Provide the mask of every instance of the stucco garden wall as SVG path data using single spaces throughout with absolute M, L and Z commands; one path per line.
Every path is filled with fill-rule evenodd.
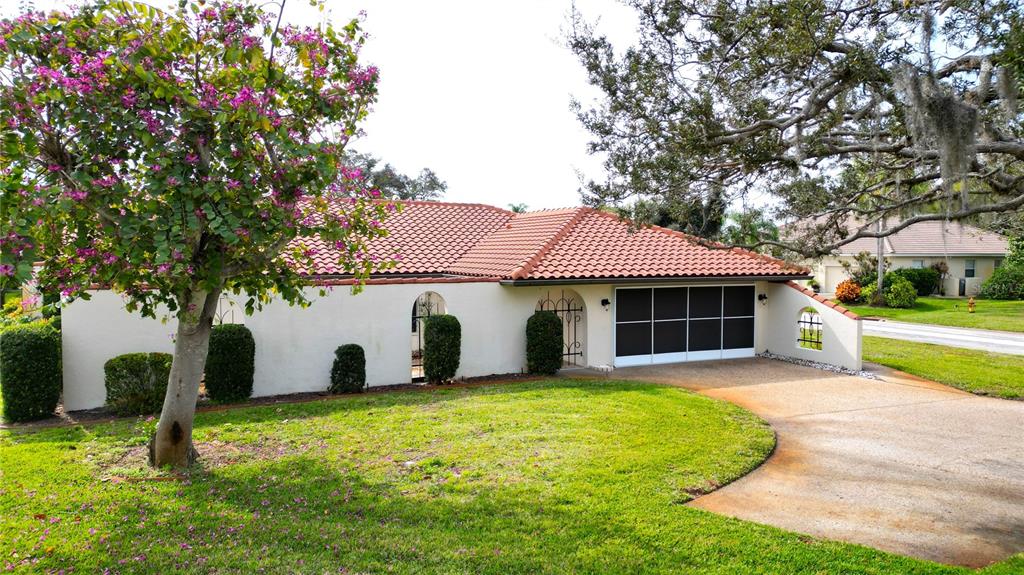
M 755 345 L 758 353 L 769 352 L 780 355 L 835 365 L 859 371 L 862 365 L 862 326 L 860 320 L 854 319 L 784 283 L 759 282 L 757 286 L 758 293 L 764 293 L 767 297 L 767 304 L 757 306 L 760 308 L 756 327 Z M 797 342 L 799 335 L 798 319 L 802 309 L 812 307 L 819 313 L 823 323 L 822 350 L 817 350 L 800 347 Z
M 583 365 L 595 366 L 612 364 L 610 311 L 600 301 L 613 295 L 609 285 L 534 287 L 511 287 L 492 282 L 368 284 L 362 293 L 353 296 L 347 286 L 336 286 L 323 298 L 314 287 L 307 292 L 314 305 L 303 309 L 276 300 L 249 317 L 234 307 L 234 322 L 245 323 L 253 333 L 256 347 L 255 396 L 326 390 L 335 348 L 346 343 L 359 343 L 366 352 L 368 385 L 377 386 L 411 382 L 411 314 L 414 301 L 424 291 L 434 291 L 444 298 L 448 313 L 458 317 L 463 328 L 461 361 L 457 378 L 525 371 L 525 323 L 542 297 L 558 298 L 564 288 L 581 296 L 586 309 L 586 345 Z M 112 357 L 128 352 L 173 351 L 174 319 L 166 323 L 124 311 L 121 297 L 110 291 L 96 291 L 90 301 L 80 300 L 66 306 L 62 313 L 65 404 L 67 410 L 94 408 L 104 404 L 103 364 Z

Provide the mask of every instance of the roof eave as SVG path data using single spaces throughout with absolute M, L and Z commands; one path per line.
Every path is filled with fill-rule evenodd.
M 510 279 L 503 279 L 499 282 L 503 285 L 521 286 L 582 284 L 626 284 L 704 282 L 712 281 L 722 283 L 735 283 L 755 281 L 763 281 L 784 282 L 792 280 L 806 280 L 814 278 L 813 274 L 792 274 L 788 275 L 704 276 L 660 276 L 638 277 L 604 277 L 558 278 Z

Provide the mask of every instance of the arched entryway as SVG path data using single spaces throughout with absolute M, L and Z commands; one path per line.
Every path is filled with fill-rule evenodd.
M 562 289 L 555 291 L 549 291 L 542 295 L 536 306 L 537 311 L 554 311 L 562 321 L 563 329 L 563 367 L 581 367 L 586 366 L 586 308 L 583 298 L 576 292 L 570 289 Z
M 424 378 L 422 357 L 423 343 L 423 329 L 425 319 L 433 315 L 447 314 L 446 303 L 443 297 L 436 292 L 428 291 L 419 295 L 413 303 L 411 314 L 411 378 L 415 380 Z

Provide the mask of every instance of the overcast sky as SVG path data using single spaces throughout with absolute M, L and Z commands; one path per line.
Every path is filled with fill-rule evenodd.
M 585 100 L 596 96 L 574 56 L 562 44 L 562 33 L 571 5 L 570 0 L 529 0 L 516 2 L 412 0 L 362 1 L 328 0 L 330 18 L 342 23 L 362 10 L 366 10 L 365 28 L 370 35 L 362 59 L 381 68 L 380 97 L 364 127 L 366 136 L 353 143 L 356 149 L 379 156 L 409 174 L 428 166 L 450 184 L 445 200 L 487 203 L 504 207 L 511 203 L 526 203 L 532 209 L 570 206 L 579 204 L 577 169 L 593 178 L 601 174 L 600 160 L 585 153 L 588 136 L 569 109 L 572 95 Z M 589 20 L 600 18 L 598 28 L 619 41 L 630 41 L 636 22 L 631 10 L 611 0 L 580 0 L 577 5 Z M 288 0 L 285 21 L 315 24 L 322 16 L 304 0 Z M 15 0 L 0 0 L 0 16 L 11 16 L 17 12 Z M 35 0 L 37 9 L 67 6 L 65 0 Z M 171 0 L 153 0 L 152 5 L 170 5 Z

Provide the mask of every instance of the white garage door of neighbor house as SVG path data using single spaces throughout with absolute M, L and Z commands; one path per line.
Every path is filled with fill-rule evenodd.
M 638 365 L 744 357 L 754 356 L 754 319 L 755 291 L 752 285 L 718 286 L 615 288 L 615 328 L 614 333 L 615 367 Z

